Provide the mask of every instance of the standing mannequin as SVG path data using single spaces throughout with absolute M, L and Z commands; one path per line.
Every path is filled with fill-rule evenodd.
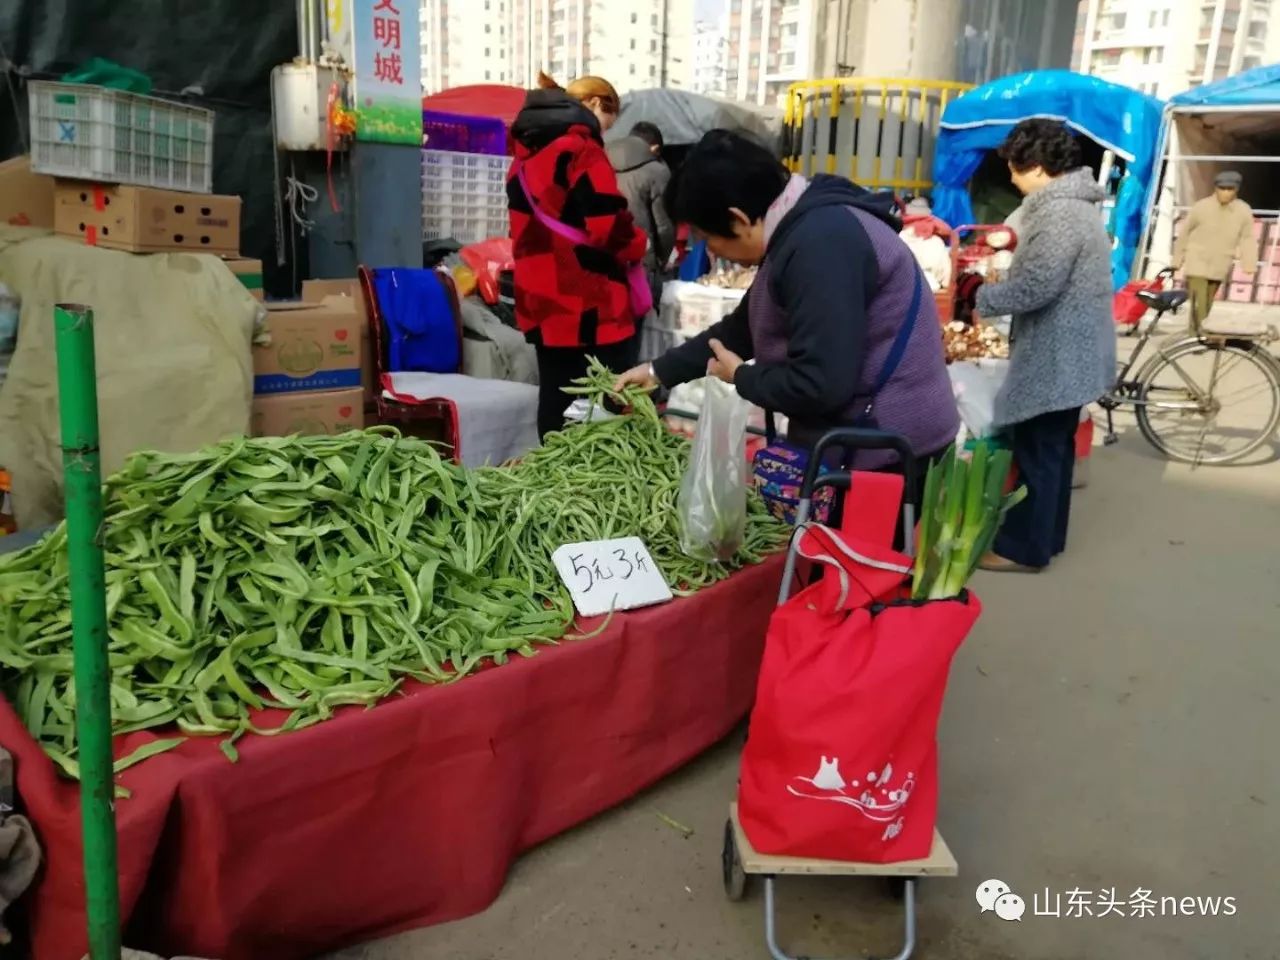
M 1243 179 L 1238 172 L 1225 171 L 1216 175 L 1214 195 L 1203 198 L 1194 204 L 1175 242 L 1173 266 L 1184 274 L 1191 301 L 1192 333 L 1199 337 L 1221 284 L 1229 277 L 1233 262 L 1237 259 L 1244 273 L 1252 275 L 1257 267 L 1257 247 L 1253 234 L 1253 214 L 1249 205 L 1237 197 Z

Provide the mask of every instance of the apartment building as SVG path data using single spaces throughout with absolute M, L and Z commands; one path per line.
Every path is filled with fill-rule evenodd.
M 454 86 L 490 82 L 532 87 L 541 69 L 562 82 L 587 73 L 607 77 L 620 91 L 659 86 L 689 87 L 692 83 L 693 0 L 421 0 L 421 22 L 423 81 L 428 93 Z
M 514 80 L 510 50 L 517 6 L 517 0 L 420 0 L 420 34 L 422 81 L 425 92 L 431 93 L 454 86 L 484 83 L 509 84 Z
M 694 27 L 691 56 L 692 62 L 690 88 L 695 93 L 724 97 L 727 93 L 727 71 L 729 46 L 727 21 L 723 17 L 716 21 L 698 21 Z
M 1280 58 L 1280 0 L 1080 0 L 1073 63 L 1078 70 L 1164 98 Z
M 1009 73 L 1070 65 L 1076 7 L 1074 0 L 729 0 L 726 90 L 733 98 L 773 104 L 792 82 L 808 78 L 852 76 L 945 80 L 981 83 Z
M 813 75 L 818 0 L 730 0 L 728 9 L 725 75 L 726 94 L 735 99 L 760 103 L 775 103 L 790 84 Z

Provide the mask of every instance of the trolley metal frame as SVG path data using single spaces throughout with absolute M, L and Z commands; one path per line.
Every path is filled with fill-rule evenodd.
M 881 864 L 771 856 L 754 851 L 742 828 L 736 804 L 731 804 L 723 838 L 722 865 L 726 897 L 735 902 L 746 896 L 748 877 L 764 877 L 765 940 L 772 960 L 807 960 L 787 953 L 778 945 L 775 882 L 780 875 L 829 876 L 877 876 L 887 878 L 901 896 L 903 908 L 904 941 L 901 950 L 890 960 L 909 960 L 916 947 L 916 885 L 922 877 L 955 877 L 959 866 L 940 833 L 935 830 L 932 848 L 928 857 L 915 861 Z M 892 450 L 899 456 L 905 481 L 902 514 L 904 551 L 910 556 L 914 551 L 915 506 L 909 493 L 915 489 L 918 467 L 909 443 L 902 436 L 876 431 L 841 427 L 825 434 L 813 448 L 801 486 L 796 519 L 797 529 L 808 520 L 815 491 L 823 486 L 832 486 L 842 497 L 851 487 L 852 475 L 846 471 L 828 471 L 824 466 L 829 451 L 840 450 L 840 463 L 849 463 L 855 450 Z M 779 607 L 789 599 L 795 574 L 799 537 L 793 537 L 788 549 L 778 601 Z

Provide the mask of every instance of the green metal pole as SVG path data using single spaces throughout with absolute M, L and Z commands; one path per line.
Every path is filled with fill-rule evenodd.
M 54 312 L 72 616 L 76 717 L 81 788 L 84 867 L 89 950 L 91 960 L 120 960 L 120 932 L 108 652 L 103 553 L 100 536 L 103 520 L 93 317 L 90 307 L 60 303 Z

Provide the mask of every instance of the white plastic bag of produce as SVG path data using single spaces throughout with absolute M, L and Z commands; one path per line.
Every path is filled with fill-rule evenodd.
M 977 438 L 989 437 L 994 431 L 996 399 L 1008 375 L 1009 361 L 1002 359 L 982 359 L 974 361 L 961 360 L 951 363 L 947 367 L 958 409 L 963 423 L 970 436 Z
M 745 535 L 747 494 L 749 479 L 744 443 L 750 405 L 740 397 L 734 387 L 710 376 L 706 381 L 702 407 L 695 431 L 689 462 L 678 497 L 682 548 L 688 556 L 705 561 L 728 560 L 739 548 Z

